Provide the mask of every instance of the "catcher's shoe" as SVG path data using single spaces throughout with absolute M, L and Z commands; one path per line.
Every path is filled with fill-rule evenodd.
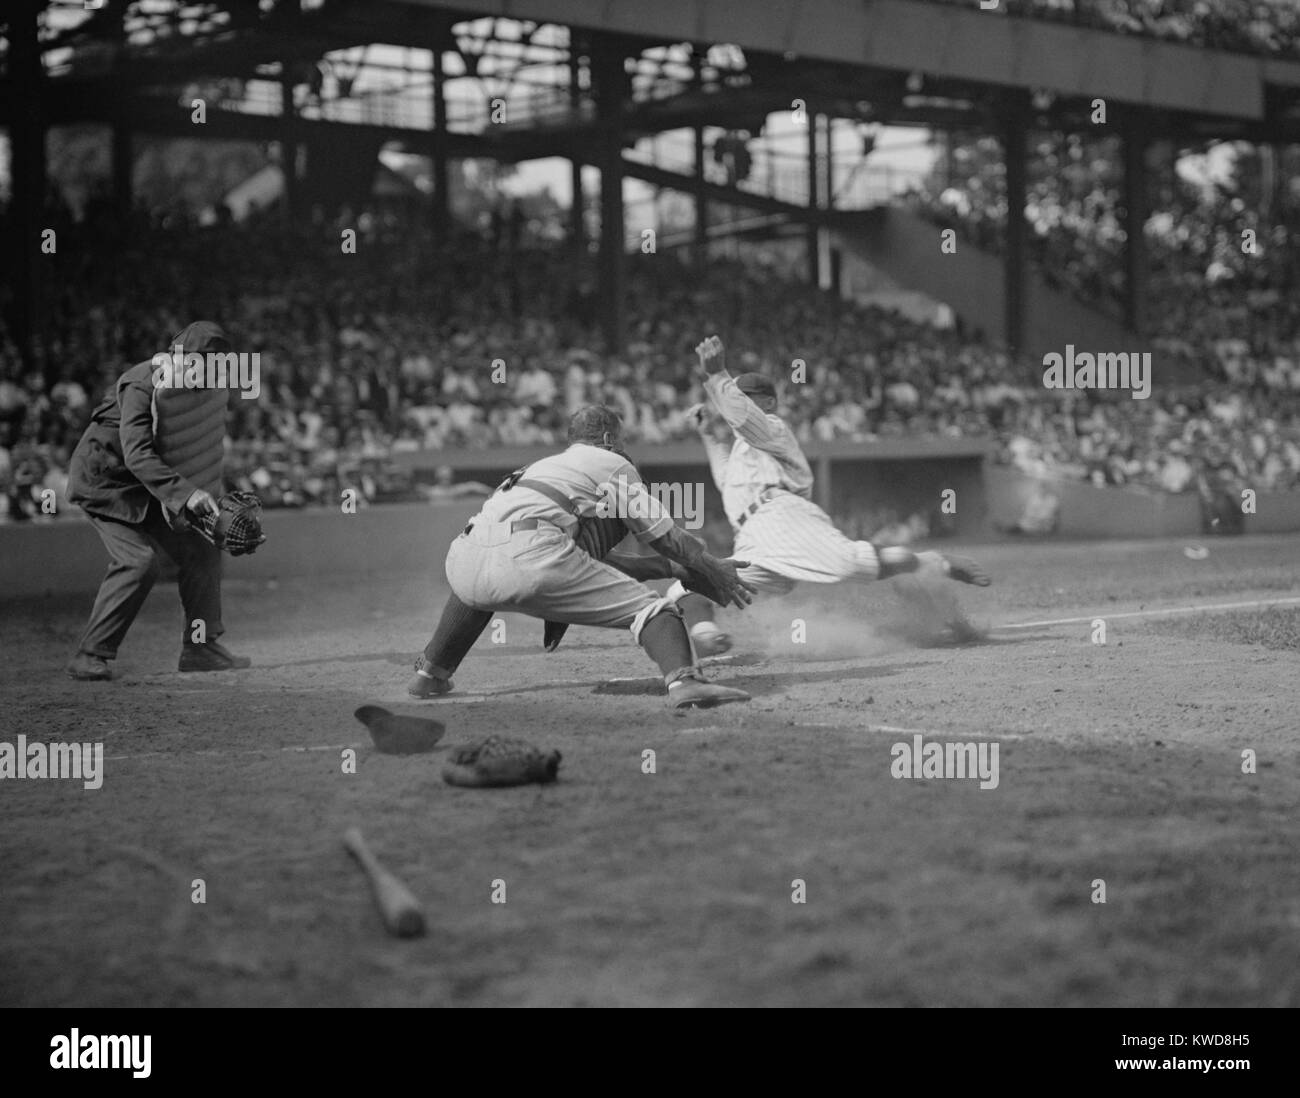
M 696 677 L 686 677 L 671 683 L 668 687 L 667 705 L 670 709 L 707 708 L 734 702 L 750 701 L 750 695 L 742 690 L 717 685 Z
M 425 699 L 434 696 L 450 693 L 455 685 L 452 679 L 433 675 L 430 670 L 431 666 L 422 654 L 415 662 L 415 673 L 408 683 L 407 693 L 414 698 Z
M 202 644 L 184 644 L 179 662 L 179 671 L 184 672 L 207 672 L 249 668 L 252 662 L 250 658 L 236 656 L 214 639 Z
M 81 681 L 108 681 L 112 679 L 112 674 L 107 661 L 103 658 L 86 652 L 78 651 L 65 668 L 67 674 L 74 679 Z
M 721 655 L 733 648 L 730 636 L 711 621 L 697 622 L 690 630 L 691 638 L 698 658 Z

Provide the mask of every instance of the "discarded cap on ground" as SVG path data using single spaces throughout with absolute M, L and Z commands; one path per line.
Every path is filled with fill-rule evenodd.
M 363 705 L 355 711 L 355 717 L 367 727 L 376 749 L 381 753 L 394 754 L 414 754 L 432 751 L 445 733 L 445 725 L 433 719 L 395 714 L 379 706 L 373 705 Z

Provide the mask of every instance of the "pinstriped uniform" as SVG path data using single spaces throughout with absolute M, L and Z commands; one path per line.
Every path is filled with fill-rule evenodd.
M 834 583 L 852 579 L 867 581 L 879 578 L 879 563 L 875 548 L 868 542 L 848 539 L 811 499 L 813 474 L 798 442 L 786 424 L 776 415 L 765 415 L 726 372 L 709 376 L 704 385 L 711 401 L 737 437 L 730 448 L 709 438 L 705 440 L 711 471 L 723 498 L 724 509 L 735 533 L 734 557 L 750 562 L 739 574 L 761 592 L 780 594 L 790 591 L 795 582 Z

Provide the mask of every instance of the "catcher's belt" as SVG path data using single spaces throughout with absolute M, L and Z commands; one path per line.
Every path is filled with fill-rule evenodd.
M 553 525 L 542 520 L 537 519 L 514 520 L 508 524 L 510 533 L 512 534 L 524 531 L 534 530 L 542 526 Z M 463 534 L 468 535 L 473 529 L 475 524 L 472 520 L 464 529 Z
M 531 490 L 549 499 L 563 511 L 575 519 L 575 525 L 567 531 L 581 548 L 598 561 L 602 559 L 629 533 L 626 523 L 616 516 L 582 515 L 578 503 L 559 489 L 545 482 L 525 477 L 526 468 L 514 472 L 498 487 L 497 491 L 508 491 L 517 486 Z M 551 525 L 543 520 L 521 520 L 512 526 L 511 532 L 533 528 L 521 524 L 529 522 Z

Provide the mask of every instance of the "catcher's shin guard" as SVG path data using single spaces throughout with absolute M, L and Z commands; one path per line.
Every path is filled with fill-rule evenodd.
M 730 636 L 714 623 L 715 604 L 708 598 L 696 592 L 688 591 L 680 581 L 676 581 L 666 592 L 666 597 L 675 604 L 688 628 L 696 657 L 708 657 L 720 655 L 730 650 L 732 646 Z
M 641 627 L 638 639 L 647 654 L 657 663 L 667 682 L 685 673 L 693 670 L 695 661 L 687 631 L 679 611 L 669 605 L 646 621 Z
M 667 703 L 670 709 L 682 709 L 694 707 L 710 707 L 726 703 L 750 700 L 750 696 L 743 691 L 706 682 L 694 663 L 690 640 L 678 611 L 674 608 L 662 611 L 645 622 L 640 631 L 640 643 L 663 671 L 668 693 Z
M 692 628 L 697 625 L 714 620 L 715 604 L 704 595 L 681 588 L 681 595 L 677 594 L 679 584 L 675 584 L 668 590 L 668 597 L 674 599 L 688 627 Z
M 452 686 L 451 677 L 492 618 L 491 612 L 472 609 L 461 602 L 453 592 L 449 596 L 434 634 L 416 665 L 416 672 L 408 687 L 408 693 L 417 698 L 450 692 Z

